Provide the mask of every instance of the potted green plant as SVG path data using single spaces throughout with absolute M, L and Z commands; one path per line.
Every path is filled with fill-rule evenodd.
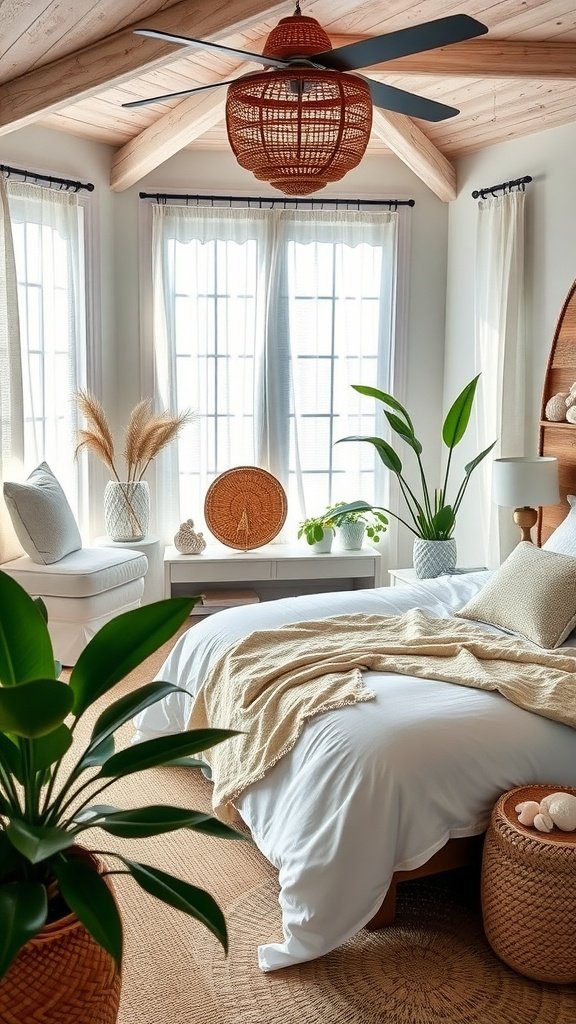
M 456 519 L 472 473 L 493 448 L 495 441 L 465 466 L 463 479 L 450 498 L 449 485 L 453 451 L 462 439 L 468 426 L 479 377 L 477 374 L 462 390 L 447 413 L 442 429 L 442 440 L 448 451 L 443 481 L 439 487 L 431 488 L 427 482 L 421 457 L 423 448 L 416 434 L 410 415 L 401 403 L 391 395 L 369 386 L 353 385 L 354 390 L 363 395 L 374 398 L 386 407 L 384 412 L 390 428 L 414 453 L 417 463 L 420 485 L 414 490 L 405 478 L 401 459 L 384 437 L 351 436 L 340 439 L 337 443 L 362 441 L 372 444 L 386 468 L 396 476 L 406 508 L 409 521 L 385 508 L 362 501 L 357 501 L 340 508 L 340 513 L 379 509 L 395 518 L 415 535 L 413 559 L 418 578 L 433 577 L 452 570 L 456 564 L 456 544 L 453 535 Z
M 306 541 L 313 549 L 315 553 L 329 553 L 331 549 L 334 536 L 334 522 L 332 518 L 326 514 L 319 515 L 321 516 L 307 518 L 299 523 L 297 535 L 298 539 L 305 537 Z
M 365 534 L 374 543 L 378 543 L 386 530 L 389 522 L 387 516 L 381 511 L 377 509 L 345 511 L 338 515 L 338 508 L 347 508 L 346 502 L 338 502 L 329 510 L 338 533 L 339 541 L 345 550 L 361 550 Z
M 99 863 L 82 842 L 88 828 L 126 839 L 155 836 L 181 828 L 191 829 L 214 836 L 243 838 L 207 813 L 162 804 L 126 810 L 102 802 L 102 795 L 117 779 L 181 759 L 195 768 L 204 763 L 192 756 L 234 734 L 220 729 L 189 731 L 158 738 L 115 751 L 115 732 L 133 716 L 179 688 L 165 682 L 151 682 L 109 702 L 96 718 L 85 743 L 78 742 L 77 725 L 93 704 L 170 637 L 186 619 L 197 599 L 174 598 L 124 613 L 103 626 L 85 648 L 66 683 L 58 678 L 60 666 L 55 665 L 43 604 L 31 598 L 13 579 L 0 571 L 0 1019 L 28 1024 L 34 1019 L 70 1024 L 98 1024 L 115 1021 L 120 991 L 120 969 L 123 942 L 121 917 L 106 875 L 130 875 L 143 890 L 202 922 L 227 947 L 225 918 L 212 896 L 183 880 L 122 854 L 98 849 L 98 856 L 113 857 L 113 869 Z M 50 1017 L 40 1014 L 49 1001 Z

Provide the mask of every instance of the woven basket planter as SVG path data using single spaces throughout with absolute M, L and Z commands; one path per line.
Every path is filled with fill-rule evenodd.
M 484 847 L 482 871 L 482 909 L 485 933 L 492 949 L 502 960 L 519 973 L 541 982 L 567 984 L 576 982 L 576 833 L 561 832 L 541 833 L 518 823 L 515 808 L 518 803 L 530 800 L 540 801 L 544 796 L 557 791 L 576 793 L 575 789 L 542 785 L 517 788 L 503 795 L 494 807 Z
M 23 947 L 0 983 L 0 1023 L 5 1024 L 116 1024 L 120 998 L 121 978 L 110 955 L 99 946 L 73 914 L 69 915 L 45 926 L 40 933 Z
M 414 541 L 413 548 L 413 564 L 416 571 L 416 575 L 418 579 L 435 578 L 445 573 L 449 573 L 456 567 L 457 554 L 456 541 L 452 539 L 435 541 L 417 537 Z

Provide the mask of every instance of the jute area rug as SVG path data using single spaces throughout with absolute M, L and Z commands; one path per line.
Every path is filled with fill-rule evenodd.
M 514 973 L 493 955 L 484 938 L 478 900 L 478 879 L 467 871 L 401 885 L 396 923 L 376 933 L 364 930 L 339 949 L 319 960 L 265 975 L 256 966 L 257 945 L 281 937 L 277 874 L 250 842 L 222 841 L 182 831 L 164 837 L 135 841 L 114 840 L 95 830 L 90 837 L 93 848 L 122 849 L 130 856 L 168 871 L 212 892 L 226 915 L 231 946 L 227 958 L 211 934 L 191 919 L 149 897 L 128 878 L 117 878 L 116 889 L 125 927 L 125 956 L 120 1024 L 414 1024 L 576 1024 L 576 987 L 554 987 L 533 982 Z M 183 768 L 156 769 L 120 782 L 108 792 L 115 804 L 128 807 L 163 801 L 201 810 L 210 808 L 210 784 L 197 772 Z M 118 687 L 112 696 L 152 679 L 167 652 L 165 647 Z

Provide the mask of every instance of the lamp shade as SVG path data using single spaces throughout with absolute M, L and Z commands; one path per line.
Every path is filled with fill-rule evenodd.
M 560 500 L 558 480 L 558 463 L 556 457 L 535 457 L 496 458 L 493 463 L 493 500 L 498 506 L 513 507 L 536 507 L 556 504 Z
M 330 39 L 315 19 L 297 14 L 283 19 L 271 32 L 264 48 L 266 56 L 284 58 L 296 53 L 302 65 L 245 75 L 229 85 L 226 104 L 226 128 L 231 148 L 240 165 L 286 194 L 304 196 L 340 179 L 360 162 L 368 144 L 372 123 L 372 100 L 369 86 L 363 78 L 333 70 L 307 66 L 306 56 L 332 49 Z

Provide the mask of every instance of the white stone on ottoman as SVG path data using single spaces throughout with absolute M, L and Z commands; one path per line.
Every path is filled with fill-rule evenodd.
M 120 548 L 82 548 L 49 565 L 35 563 L 27 555 L 2 564 L 0 568 L 12 577 L 32 596 L 41 596 L 48 610 L 48 625 L 56 659 L 68 666 L 73 665 L 92 636 L 108 621 L 120 613 L 140 606 L 148 564 L 145 556 L 131 550 Z

